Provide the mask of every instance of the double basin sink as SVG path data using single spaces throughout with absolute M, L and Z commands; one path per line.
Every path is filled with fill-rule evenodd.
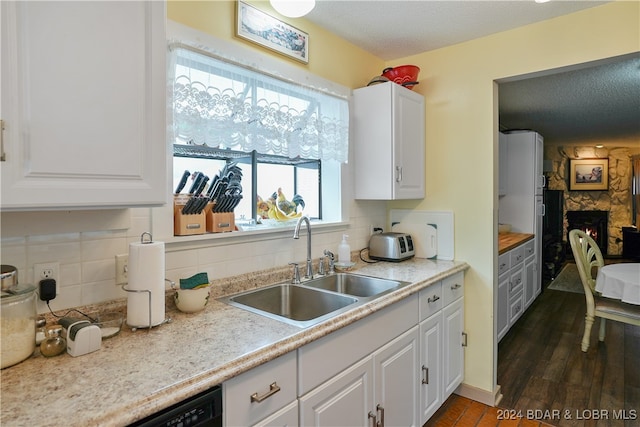
M 406 286 L 409 282 L 384 279 L 349 273 L 337 273 L 319 277 L 298 284 L 276 284 L 218 299 L 222 302 L 296 326 L 305 328 L 324 321 L 385 294 Z

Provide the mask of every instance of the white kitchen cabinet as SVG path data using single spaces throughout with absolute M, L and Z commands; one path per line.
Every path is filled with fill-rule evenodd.
M 497 321 L 497 334 L 498 342 L 502 339 L 509 329 L 509 285 L 510 281 L 509 258 L 509 253 L 508 252 L 499 256 L 498 261 L 498 288 Z
M 0 164 L 2 183 L 2 211 L 121 207 L 165 204 L 170 191 L 166 177 L 168 149 L 166 141 L 166 68 L 165 3 L 156 1 L 121 2 L 1 2 L 2 60 L 1 78 L 3 134 L 3 160 Z
M 464 346 L 466 345 L 464 331 L 464 303 L 462 297 L 447 306 L 443 308 L 443 334 L 444 340 L 443 351 L 443 380 L 444 392 L 443 399 L 446 400 L 462 382 L 464 375 Z
M 422 371 L 420 401 L 420 423 L 424 424 L 462 382 L 464 375 L 464 297 L 464 273 L 458 273 L 443 280 L 438 286 L 434 285 L 420 292 L 420 332 L 421 358 L 420 362 Z
M 300 398 L 300 418 L 302 425 L 318 427 L 323 426 L 360 426 L 364 427 L 384 421 L 384 425 L 395 426 L 419 426 L 418 415 L 418 379 L 419 343 L 418 328 L 414 327 L 366 358 L 345 370 L 327 382 Z
M 379 421 L 385 420 L 382 425 L 393 426 L 422 426 L 419 416 L 420 362 L 419 328 L 416 326 L 379 350 L 373 355 L 374 371 L 374 398 L 376 415 Z
M 395 200 L 402 199 L 420 199 L 425 197 L 425 109 L 423 96 L 391 81 L 354 90 L 353 95 L 353 127 L 355 190 L 355 199 Z
M 499 342 L 522 315 L 540 293 L 541 289 L 540 283 L 537 279 L 537 255 L 535 251 L 537 246 L 536 237 L 522 244 L 499 256 L 498 261 L 498 296 L 497 319 L 497 338 Z
M 524 251 L 525 255 L 524 264 L 524 275 L 523 279 L 524 283 L 524 308 L 525 310 L 530 306 L 541 291 L 541 283 L 538 279 L 537 268 L 538 270 L 538 265 L 535 250 L 536 244 L 536 240 L 535 238 L 525 244 Z
M 442 394 L 442 377 L 441 373 L 442 361 L 442 317 L 440 311 L 420 323 L 421 363 L 422 377 L 421 382 L 420 409 L 421 419 L 423 422 L 429 419 L 443 403 Z
M 229 380 L 223 383 L 223 400 L 224 404 L 223 415 L 225 421 L 224 426 L 251 426 L 255 424 L 259 425 L 277 412 L 296 401 L 297 396 L 296 387 L 296 352 L 292 351 Z
M 253 425 L 252 427 L 298 427 L 298 401 L 296 400 L 265 419 Z
M 299 399 L 300 405 L 300 422 L 304 427 L 336 426 L 366 426 L 371 425 L 369 421 L 369 414 L 374 406 L 373 387 L 373 365 L 370 358 L 366 358 L 340 373 L 333 378 Z

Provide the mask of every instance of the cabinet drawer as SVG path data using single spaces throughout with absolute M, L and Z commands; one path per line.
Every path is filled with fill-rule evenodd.
M 510 300 L 517 292 L 521 292 L 523 289 L 523 274 L 524 270 L 522 266 L 512 271 L 509 283 L 509 294 Z
M 524 260 L 524 245 L 520 245 L 514 249 L 509 252 L 510 256 L 510 267 L 512 268 L 517 265 L 523 262 Z
M 441 309 L 443 304 L 442 291 L 442 282 L 438 282 L 420 291 L 419 295 L 420 303 L 419 307 L 420 313 L 420 321 L 424 320 Z
M 527 258 L 535 254 L 535 244 L 536 240 L 535 238 L 533 239 L 528 241 L 524 246 L 524 257 Z
M 452 302 L 463 296 L 464 292 L 464 272 L 460 272 L 453 275 L 442 280 L 443 307 L 445 307 Z
M 510 267 L 510 252 L 508 252 L 503 254 L 498 257 L 498 276 L 499 276 L 508 271 Z
M 293 401 L 297 399 L 296 386 L 296 352 L 293 351 L 257 367 L 223 383 L 224 399 L 224 410 L 225 426 L 249 426 L 271 415 Z M 256 398 L 262 400 L 257 403 Z M 278 386 L 278 391 L 274 392 Z
M 518 294 L 513 297 L 510 301 L 509 316 L 509 323 L 512 324 L 522 315 L 524 307 L 523 292 L 519 292 Z

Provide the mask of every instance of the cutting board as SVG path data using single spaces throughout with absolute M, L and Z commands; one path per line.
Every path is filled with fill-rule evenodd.
M 415 257 L 429 259 L 437 257 L 437 229 L 432 225 L 424 223 L 407 223 L 403 222 L 392 225 L 392 231 L 406 233 L 411 235 L 413 241 L 415 253 Z
M 397 209 L 391 209 L 390 214 L 390 221 L 391 225 L 400 223 L 405 224 L 433 224 L 437 230 L 437 259 L 442 260 L 454 260 L 454 216 L 452 211 L 424 211 Z

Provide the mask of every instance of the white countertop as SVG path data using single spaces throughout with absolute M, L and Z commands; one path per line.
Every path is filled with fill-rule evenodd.
M 212 298 L 204 311 L 192 314 L 178 313 L 173 305 L 166 307 L 172 322 L 147 330 L 132 331 L 126 328 L 117 336 L 104 340 L 99 351 L 74 358 L 66 354 L 51 358 L 42 357 L 37 350 L 30 359 L 1 371 L 0 425 L 8 427 L 29 426 L 123 426 L 181 401 L 239 374 L 328 334 L 406 297 L 450 275 L 468 268 L 465 262 L 413 259 L 399 263 L 382 262 L 366 265 L 354 272 L 367 275 L 411 282 L 412 284 L 312 327 L 303 329 L 222 303 Z

